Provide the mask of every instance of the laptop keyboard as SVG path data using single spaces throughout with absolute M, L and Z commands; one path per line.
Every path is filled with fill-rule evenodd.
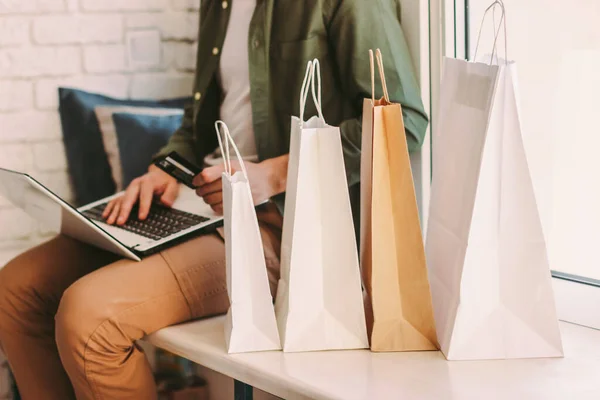
M 153 203 L 148 216 L 144 221 L 138 219 L 138 205 L 134 206 L 131 212 L 129 219 L 125 225 L 118 227 L 128 231 L 145 237 L 157 241 L 209 220 L 209 218 L 166 207 L 160 204 Z M 107 204 L 106 202 L 86 211 L 82 212 L 83 215 L 93 220 L 105 223 L 105 219 L 101 216 Z

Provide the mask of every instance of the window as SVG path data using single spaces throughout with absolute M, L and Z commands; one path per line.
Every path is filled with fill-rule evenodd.
M 550 263 L 555 283 L 556 300 L 560 319 L 600 328 L 600 317 L 596 314 L 600 302 L 600 155 L 600 124 L 596 117 L 600 103 L 600 32 L 597 28 L 597 20 L 600 15 L 600 2 L 593 0 L 574 0 L 567 2 L 556 0 L 503 0 L 507 11 L 508 47 L 508 58 L 517 62 L 524 141 L 548 247 Z M 461 58 L 473 56 L 479 28 L 485 10 L 493 0 L 440 0 L 431 3 L 432 29 L 439 14 L 443 27 L 437 36 L 432 32 L 432 98 L 435 98 L 436 76 L 434 72 L 441 64 L 441 55 Z M 492 48 L 493 36 L 489 29 L 482 34 L 481 47 L 486 50 Z M 505 51 L 502 33 L 498 49 L 501 55 Z

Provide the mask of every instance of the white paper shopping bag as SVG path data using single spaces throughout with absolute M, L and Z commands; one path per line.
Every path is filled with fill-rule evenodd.
M 515 63 L 499 59 L 493 55 L 484 62 L 470 62 L 453 59 L 445 60 L 439 112 L 434 133 L 433 174 L 431 202 L 426 247 L 438 337 L 443 352 L 450 360 L 550 357 L 562 356 L 563 352 L 555 307 L 546 247 L 522 138 Z
M 227 289 L 230 301 L 230 308 L 226 316 L 225 329 L 225 336 L 228 353 L 234 353 L 279 350 L 281 346 L 268 279 L 261 236 L 245 167 L 241 156 L 225 124 L 219 120 L 215 125 L 220 148 L 225 162 L 225 171 L 222 176 L 223 192 L 224 228 L 225 232 Z M 241 170 L 232 174 L 229 148 L 230 144 L 240 162 Z
M 343 158 L 341 138 L 339 128 L 327 125 L 321 111 L 320 78 L 319 64 L 316 60 L 308 65 L 300 102 L 300 117 L 292 120 L 290 152 L 282 241 L 281 272 L 276 301 L 276 313 L 284 351 L 288 352 L 364 348 L 368 346 L 356 241 Z M 304 122 L 304 111 L 310 87 L 319 115 Z

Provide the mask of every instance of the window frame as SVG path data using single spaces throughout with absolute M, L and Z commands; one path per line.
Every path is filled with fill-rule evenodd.
M 417 79 L 420 84 L 422 98 L 426 114 L 431 116 L 431 89 L 430 84 L 431 80 L 430 49 L 430 17 L 429 0 L 397 0 L 400 5 L 401 22 L 414 65 Z M 429 207 L 431 167 L 431 124 L 427 131 L 421 151 L 410 154 L 412 170 L 422 226 L 426 227 L 427 215 Z

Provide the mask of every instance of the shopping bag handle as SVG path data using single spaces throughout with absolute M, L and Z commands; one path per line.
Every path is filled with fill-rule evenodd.
M 387 103 L 391 103 L 389 96 L 385 75 L 385 73 L 382 55 L 380 49 L 376 49 L 376 55 L 378 67 L 384 93 L 384 98 Z M 375 78 L 374 55 L 373 50 L 369 50 L 370 62 L 371 75 L 372 91 L 372 97 L 373 105 L 375 102 Z
M 313 64 L 312 61 L 308 61 L 306 71 L 301 90 L 300 101 L 300 119 L 301 123 L 304 123 L 304 116 L 310 85 L 309 85 L 312 79 Z
M 324 121 L 324 118 L 322 110 L 322 92 L 321 75 L 320 64 L 319 60 L 315 58 L 313 61 L 312 82 L 311 85 L 313 98 L 318 114 L 319 118 Z M 317 87 L 315 87 L 315 82 L 317 82 Z
M 312 92 L 313 99 L 319 118 L 325 121 L 322 110 L 322 101 L 321 103 L 322 95 L 320 65 L 319 60 L 315 58 L 314 60 L 308 62 L 306 71 L 301 90 L 300 103 L 300 120 L 303 125 L 304 121 L 304 116 L 309 93 Z
M 232 176 L 232 170 L 230 153 L 229 148 L 232 147 L 239 162 L 244 176 L 248 181 L 248 176 L 247 171 L 245 167 L 243 159 L 233 139 L 227 126 L 224 122 L 219 120 L 215 122 L 215 127 L 218 141 L 222 156 L 224 160 L 225 172 L 228 176 Z
M 491 65 L 494 60 L 494 56 L 498 57 L 497 43 L 501 30 L 505 31 L 504 32 L 505 52 L 505 61 L 508 65 L 507 38 L 506 15 L 506 11 L 505 6 L 502 0 L 496 0 L 486 9 L 481 23 L 478 35 L 477 42 L 474 54 L 474 60 L 476 60 L 478 51 L 483 28 L 486 18 L 489 12 L 493 10 L 494 26 L 494 31 L 495 33 L 493 47 L 490 63 Z M 501 15 L 500 22 L 496 30 L 495 15 L 495 10 L 498 5 L 501 9 L 502 13 Z

